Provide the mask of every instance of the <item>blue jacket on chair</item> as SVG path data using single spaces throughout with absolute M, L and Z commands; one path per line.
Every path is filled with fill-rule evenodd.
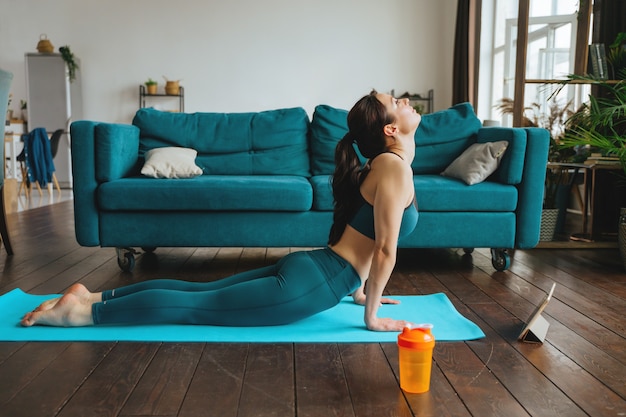
M 38 182 L 41 186 L 45 186 L 52 181 L 52 175 L 55 171 L 48 135 L 44 128 L 36 128 L 28 134 L 24 136 L 25 162 L 28 169 L 28 174 L 30 182 Z

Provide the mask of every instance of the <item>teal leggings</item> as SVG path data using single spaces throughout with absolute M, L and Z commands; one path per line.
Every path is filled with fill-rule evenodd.
M 103 292 L 103 302 L 92 305 L 93 322 L 98 325 L 121 324 L 146 324 L 167 323 L 235 326 L 263 326 L 287 324 L 310 316 L 335 306 L 344 297 L 357 289 L 361 284 L 361 280 L 353 267 L 329 248 L 319 250 L 295 252 L 284 257 L 277 264 L 238 274 L 213 282 L 203 283 L 174 280 L 156 280 L 143 282 Z

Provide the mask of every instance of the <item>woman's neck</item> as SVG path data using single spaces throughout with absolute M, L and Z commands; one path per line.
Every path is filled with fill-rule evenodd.
M 413 138 L 407 138 L 400 140 L 396 140 L 386 151 L 393 153 L 405 161 L 411 163 L 415 154 L 415 146 Z

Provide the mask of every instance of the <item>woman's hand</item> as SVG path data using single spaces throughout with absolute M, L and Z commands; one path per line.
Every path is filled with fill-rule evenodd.
M 406 326 L 410 325 L 410 322 L 402 320 L 396 320 L 388 318 L 377 318 L 366 324 L 369 331 L 386 331 L 401 332 Z

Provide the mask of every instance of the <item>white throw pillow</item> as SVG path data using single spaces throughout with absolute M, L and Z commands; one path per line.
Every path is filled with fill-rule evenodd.
M 471 145 L 444 170 L 441 174 L 442 175 L 459 179 L 470 185 L 476 184 L 483 181 L 497 169 L 508 145 L 508 141 L 498 141 L 496 142 L 476 143 Z
M 197 151 L 189 148 L 175 147 L 164 147 L 153 149 L 145 153 L 145 162 L 140 173 L 146 176 L 156 178 L 190 178 L 198 176 L 202 174 L 202 169 L 195 164 L 195 159 L 197 155 Z

